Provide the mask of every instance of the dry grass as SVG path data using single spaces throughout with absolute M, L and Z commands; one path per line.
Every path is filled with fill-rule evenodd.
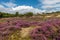
M 21 31 L 18 31 L 18 30 L 11 35 L 8 40 L 31 40 L 30 36 L 29 35 L 30 31 L 35 27 L 30 26 L 32 27 L 24 28 L 23 27 Z

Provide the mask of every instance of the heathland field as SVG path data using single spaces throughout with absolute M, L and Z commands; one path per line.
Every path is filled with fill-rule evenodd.
M 17 13 L 14 17 L 10 17 L 11 15 L 8 17 L 7 16 L 3 17 L 4 16 L 0 15 L 0 40 L 60 40 L 60 13 L 49 13 L 45 14 L 39 14 L 35 15 L 31 14 L 27 15 L 29 14 L 26 15 L 26 13 L 24 17 L 22 14 L 21 14 L 19 17 Z M 23 17 L 22 18 L 22 16 L 23 16 Z

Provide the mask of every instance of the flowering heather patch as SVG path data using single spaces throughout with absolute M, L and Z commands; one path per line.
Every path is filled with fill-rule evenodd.
M 19 32 L 19 35 L 20 35 L 20 32 L 19 31 L 21 31 L 22 30 L 22 28 L 28 28 L 28 27 L 32 27 L 33 30 L 32 31 L 31 30 L 29 31 L 30 38 L 31 40 L 59 40 L 60 39 L 60 19 L 57 18 L 46 20 L 45 21 L 27 21 L 27 20 L 17 19 L 17 18 L 14 19 L 12 18 L 12 19 L 7 19 L 5 22 L 2 22 L 0 23 L 0 38 L 1 40 L 10 40 L 9 38 L 10 38 L 9 36 L 13 37 L 11 35 L 14 35 L 15 36 L 14 38 L 16 37 L 15 35 L 17 34 L 17 37 Z M 16 38 L 16 40 L 20 38 L 20 36 L 18 38 Z M 18 31 L 18 33 L 16 31 Z M 15 34 L 15 32 L 17 33 Z M 34 27 L 33 27 L 34 26 Z M 7 38 L 7 39 L 6 39 Z M 13 40 L 13 39 L 12 39 Z M 15 40 L 15 39 L 14 39 Z M 21 39 L 22 40 L 22 39 Z M 25 39 L 24 40 L 25 40 Z
M 0 23 L 0 38 L 2 36 L 1 40 L 5 40 L 5 37 L 10 35 L 17 30 L 21 30 L 22 27 L 29 27 L 30 25 L 30 24 L 24 21 L 21 20 L 17 21 L 19 20 L 9 21 L 9 20 L 6 22 Z M 4 38 L 3 39 L 3 37 L 4 37 Z
M 48 20 L 44 22 L 43 21 L 43 25 L 40 24 L 40 27 L 37 27 L 31 31 L 30 35 L 32 40 L 60 40 L 60 19 L 51 19 L 53 20 Z

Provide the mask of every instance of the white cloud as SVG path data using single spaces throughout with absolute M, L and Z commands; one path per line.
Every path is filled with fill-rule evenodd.
M 59 2 L 60 2 L 60 0 L 45 0 L 41 3 L 45 4 L 49 4 L 47 5 L 51 4 L 55 4 Z
M 31 6 L 18 6 L 14 8 L 13 9 L 13 10 L 17 10 L 28 9 L 33 9 L 33 7 Z
M 30 12 L 37 13 L 41 13 L 42 11 L 37 8 L 35 8 L 31 6 L 24 6 L 26 5 L 20 6 L 13 7 L 11 8 L 12 7 L 7 8 L 2 5 L 0 5 L 0 11 L 2 12 L 13 13 L 18 12 L 23 13 Z
M 2 5 L 0 5 L 0 12 L 7 12 L 7 13 L 11 11 L 11 8 L 6 8 Z
M 17 5 L 11 2 L 5 2 L 7 3 L 2 3 L 3 5 L 8 7 L 11 8 L 16 6 Z
M 59 1 L 60 3 L 60 0 L 44 0 L 42 3 L 45 8 L 52 7 L 50 8 L 56 7 L 60 7 L 60 5 Z M 57 3 L 58 3 L 59 3 L 58 5 Z
M 0 5 L 0 8 L 4 8 L 4 6 L 2 5 Z
M 45 10 L 54 11 L 60 11 L 60 0 L 44 0 L 40 2 L 43 4 L 41 8 Z M 40 1 L 41 0 L 39 0 L 39 1 Z
M 22 5 L 24 6 L 18 6 L 14 8 L 11 9 L 16 12 L 17 11 L 19 11 L 21 13 L 31 12 L 36 13 L 41 13 L 42 11 L 37 8 L 33 8 L 32 6 L 28 6 Z

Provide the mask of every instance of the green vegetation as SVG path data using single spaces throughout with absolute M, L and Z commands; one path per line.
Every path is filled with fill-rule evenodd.
M 31 17 L 35 15 L 36 16 L 43 16 L 43 17 L 51 15 L 56 16 L 59 14 L 60 14 L 60 11 L 56 11 L 58 12 L 46 13 L 39 14 L 41 13 L 33 14 L 32 12 L 28 12 L 24 14 L 25 13 L 22 14 L 18 12 L 14 13 L 15 14 L 11 13 L 8 13 L 0 12 L 0 18 L 4 18 L 13 17 Z
M 23 14 L 19 14 L 19 12 L 17 12 L 14 14 L 8 13 L 0 12 L 0 18 L 4 18 L 11 17 L 24 17 L 22 16 L 29 17 L 34 15 L 32 14 L 34 13 L 30 12 Z
M 27 12 L 29 13 L 25 13 L 24 16 L 29 17 L 33 16 L 33 13 L 31 12 Z

